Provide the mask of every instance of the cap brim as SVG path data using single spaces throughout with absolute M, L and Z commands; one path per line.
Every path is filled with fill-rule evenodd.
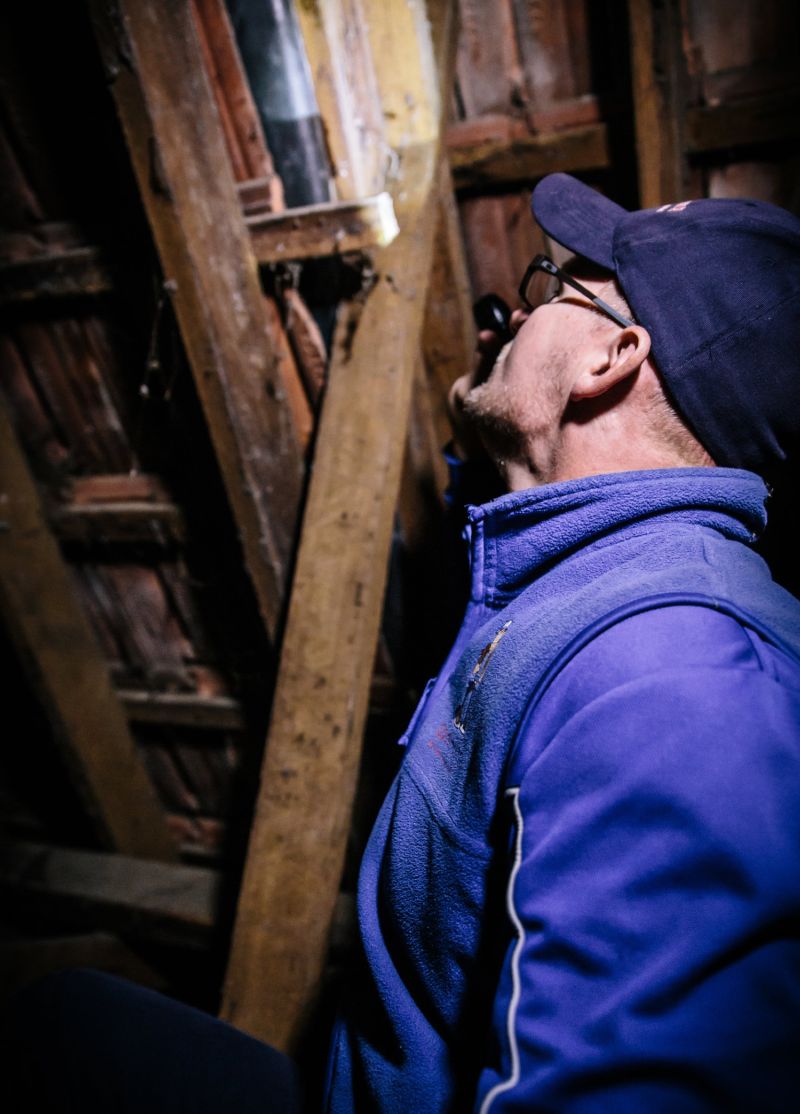
M 609 270 L 615 270 L 613 251 L 614 233 L 621 219 L 627 215 L 627 210 L 606 198 L 590 187 L 565 173 L 554 173 L 543 178 L 534 189 L 531 200 L 531 208 L 536 221 L 552 239 L 572 251 Z

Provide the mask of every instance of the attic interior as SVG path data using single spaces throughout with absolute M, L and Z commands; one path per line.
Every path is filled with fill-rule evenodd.
M 396 746 L 420 693 L 447 651 L 463 586 L 457 530 L 446 507 L 447 390 L 474 359 L 473 301 L 493 292 L 515 307 L 519 278 L 545 239 L 530 217 L 529 191 L 544 174 L 566 170 L 630 209 L 701 197 L 754 197 L 800 213 L 798 6 L 780 0 L 398 0 L 90 0 L 59 5 L 33 0 L 0 13 L 0 312 L 1 376 L 0 563 L 5 743 L 0 754 L 0 995 L 62 966 L 95 966 L 176 995 L 282 1047 L 311 1046 L 324 1028 L 353 939 L 355 878 L 361 850 L 402 751 Z M 800 589 L 790 527 L 796 476 L 777 481 L 765 551 L 777 580 Z

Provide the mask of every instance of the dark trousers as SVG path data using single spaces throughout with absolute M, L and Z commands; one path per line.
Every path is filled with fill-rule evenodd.
M 119 978 L 91 970 L 72 970 L 48 976 L 18 995 L 11 1003 L 0 1032 L 0 1109 L 9 1114 L 18 1111 L 67 1114 L 163 1114 L 300 1114 L 301 1104 L 294 1065 L 288 1057 L 210 1015 Z

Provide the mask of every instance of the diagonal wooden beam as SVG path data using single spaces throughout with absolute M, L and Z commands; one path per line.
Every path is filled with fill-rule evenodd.
M 372 0 L 364 5 L 389 140 L 395 150 L 398 178 L 391 184 L 401 232 L 391 246 L 374 255 L 375 284 L 340 314 L 304 520 L 259 791 L 223 998 L 223 1016 L 282 1049 L 297 1046 L 320 979 L 344 859 L 381 609 L 414 371 L 418 358 L 433 239 L 440 111 L 429 25 L 422 0 Z
M 275 320 L 270 320 L 259 285 L 257 265 L 238 199 L 216 103 L 204 68 L 190 0 L 89 0 L 92 19 L 143 200 L 183 338 L 266 627 L 274 637 L 284 602 L 301 492 L 302 452 L 288 411 L 279 346 L 270 339 Z
M 158 859 L 174 859 L 177 852 L 166 828 L 165 819 L 131 737 L 124 712 L 111 686 L 107 665 L 77 599 L 75 586 L 48 524 L 39 494 L 3 401 L 0 401 L 0 608 L 20 656 L 34 680 L 70 773 L 103 845 L 123 852 Z

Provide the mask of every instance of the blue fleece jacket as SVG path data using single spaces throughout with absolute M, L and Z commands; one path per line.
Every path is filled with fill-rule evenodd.
M 406 733 L 407 755 L 372 831 L 359 880 L 360 969 L 333 1037 L 328 1098 L 330 1111 L 551 1111 L 566 1114 L 635 1111 L 793 1111 L 800 1088 L 800 605 L 773 583 L 762 561 L 748 547 L 763 527 L 765 487 L 757 477 L 735 469 L 686 469 L 607 475 L 534 489 L 471 508 L 472 596 L 461 631 L 442 671 L 426 691 Z

